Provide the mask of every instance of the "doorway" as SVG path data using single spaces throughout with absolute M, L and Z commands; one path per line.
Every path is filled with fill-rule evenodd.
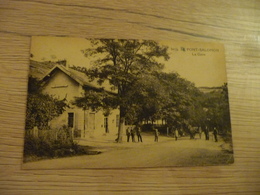
M 69 128 L 73 128 L 74 126 L 74 113 L 70 112 L 72 113 L 68 113 L 68 126 Z

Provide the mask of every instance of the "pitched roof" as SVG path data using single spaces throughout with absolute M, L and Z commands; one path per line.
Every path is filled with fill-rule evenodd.
M 90 82 L 89 79 L 86 74 L 83 73 L 73 69 L 64 67 L 65 66 L 60 65 L 56 65 L 50 70 L 49 70 L 41 80 L 44 82 L 47 82 L 50 77 L 58 70 L 62 71 L 64 73 L 72 79 L 81 85 L 81 86 L 90 88 L 99 89 L 104 89 L 107 91 L 111 92 L 111 91 L 110 87 L 105 86 L 101 86 L 96 82 Z

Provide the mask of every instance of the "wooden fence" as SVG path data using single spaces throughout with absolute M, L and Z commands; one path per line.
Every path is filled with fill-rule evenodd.
M 28 135 L 39 138 L 45 138 L 51 140 L 55 140 L 60 139 L 64 140 L 69 138 L 73 138 L 73 130 L 69 128 L 50 129 L 46 130 L 40 130 L 36 127 L 35 127 L 32 129 L 26 130 L 26 135 Z

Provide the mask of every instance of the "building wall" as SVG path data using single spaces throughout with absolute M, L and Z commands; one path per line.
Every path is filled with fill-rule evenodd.
M 50 127 L 53 128 L 59 128 L 65 125 L 68 126 L 68 115 L 69 113 L 73 113 L 74 117 L 73 128 L 76 129 L 82 129 L 80 128 L 84 125 L 82 124 L 81 124 L 83 120 L 82 118 L 83 114 L 83 110 L 80 108 L 75 107 L 73 108 L 68 108 L 59 116 L 53 119 L 50 123 Z
M 75 96 L 80 96 L 83 91 L 81 86 L 77 82 L 72 79 L 67 75 L 61 71 L 60 70 L 56 70 L 54 74 L 52 76 L 44 86 L 44 88 L 43 92 L 45 92 L 59 99 L 63 99 L 66 98 L 68 102 L 69 102 L 74 99 Z
M 107 133 L 111 134 L 112 135 L 116 135 L 118 131 L 117 120 L 117 115 L 119 115 L 119 110 L 115 110 L 117 109 L 113 110 L 109 116 L 105 117 L 102 110 L 96 113 L 95 120 L 96 126 L 96 130 L 94 134 L 94 135 L 98 136 L 103 135 Z M 107 127 L 108 132 L 106 132 L 106 123 L 108 126 L 108 129 Z M 107 124 L 105 120 L 106 120 L 107 117 Z
M 84 91 L 81 85 L 76 82 L 67 75 L 60 70 L 56 70 L 56 71 L 51 77 L 45 85 L 43 92 L 52 95 L 58 99 L 62 99 L 66 98 L 70 106 L 65 112 L 58 117 L 52 120 L 50 123 L 51 128 L 59 128 L 64 125 L 69 126 L 69 112 L 74 118 L 72 131 L 75 131 L 74 135 L 78 134 L 82 138 L 96 137 L 108 133 L 112 135 L 116 135 L 118 130 L 117 122 L 119 114 L 119 110 L 117 109 L 112 111 L 110 115 L 107 118 L 107 123 L 109 132 L 106 132 L 105 123 L 105 117 L 102 110 L 98 111 L 99 112 L 94 112 L 90 110 L 84 110 L 75 106 L 71 105 L 70 103 L 74 98 L 76 96 L 81 96 Z
M 94 112 L 90 110 L 88 110 L 86 111 L 85 112 L 85 130 L 83 125 L 82 127 L 81 130 L 81 136 L 82 138 L 95 137 L 101 136 L 106 134 L 115 135 L 116 135 L 118 131 L 118 127 L 116 122 L 117 116 L 118 114 L 119 116 L 119 110 L 113 110 L 111 114 L 107 117 L 105 117 L 102 110 L 98 111 L 99 112 Z M 106 130 L 106 124 L 108 125 L 108 133 Z M 104 118 L 107 118 L 107 123 L 106 123 L 106 119 Z M 80 123 L 83 124 L 84 124 L 84 122 Z M 84 117 L 82 117 L 83 118 L 84 120 Z

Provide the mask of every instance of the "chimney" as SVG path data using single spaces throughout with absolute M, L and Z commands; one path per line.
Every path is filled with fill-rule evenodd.
M 66 68 L 68 68 L 67 61 L 65 60 L 61 60 L 57 61 L 57 64 L 64 66 Z

